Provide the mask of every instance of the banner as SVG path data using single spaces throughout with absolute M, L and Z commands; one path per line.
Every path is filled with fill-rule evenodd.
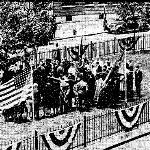
M 42 138 L 45 144 L 45 145 L 48 149 L 55 150 L 67 150 L 70 146 L 73 141 L 73 139 L 74 139 L 79 128 L 81 124 L 82 123 L 78 123 L 78 124 L 72 126 L 64 129 L 60 131 L 55 131 L 51 133 L 50 132 L 45 135 L 41 135 Z
M 61 59 L 61 51 L 60 53 L 61 49 L 55 49 L 57 50 L 52 50 L 52 59 L 58 60 L 60 63 Z
M 126 129 L 130 129 L 133 128 L 133 127 L 137 122 L 141 113 L 143 109 L 146 104 L 147 103 L 141 103 L 143 104 L 136 105 L 129 108 L 124 109 L 115 111 L 115 115 L 117 119 L 117 120 L 122 127 Z
M 129 51 L 135 48 L 135 46 L 137 43 L 137 42 L 140 38 L 140 36 L 136 36 L 138 37 L 131 37 L 120 39 L 118 39 L 118 43 L 121 49 L 124 50 Z
M 82 60 L 82 57 L 84 53 L 85 53 L 87 48 L 88 48 L 89 45 L 87 45 L 83 46 L 83 41 L 82 43 L 83 39 L 83 36 L 81 39 L 81 44 L 79 46 L 75 47 L 71 47 L 71 48 L 70 52 L 68 49 L 68 52 L 70 56 L 74 61 L 78 61 Z

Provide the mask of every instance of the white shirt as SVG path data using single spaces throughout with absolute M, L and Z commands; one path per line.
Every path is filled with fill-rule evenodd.
M 87 64 L 86 63 L 85 68 L 87 68 L 87 70 L 90 70 L 90 66 L 91 65 Z
M 75 85 L 77 92 L 78 90 L 79 89 L 83 87 L 85 87 L 86 91 L 88 90 L 88 86 L 87 83 L 82 80 L 80 81 Z
M 97 67 L 98 66 L 96 66 L 92 68 L 92 72 L 94 75 L 95 77 L 96 75 L 97 71 L 96 73 Z
M 76 68 L 71 66 L 68 70 L 68 74 L 71 74 L 75 76 L 76 74 Z

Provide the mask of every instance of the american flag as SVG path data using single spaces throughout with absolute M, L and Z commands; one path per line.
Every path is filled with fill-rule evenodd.
M 12 107 L 17 104 L 18 104 L 23 101 L 25 101 L 28 96 L 31 96 L 33 89 L 32 91 L 32 86 L 33 82 L 31 70 L 30 68 L 25 68 L 22 73 L 21 73 L 15 77 L 12 78 L 12 79 L 5 83 L 0 86 L 0 110 L 8 109 Z

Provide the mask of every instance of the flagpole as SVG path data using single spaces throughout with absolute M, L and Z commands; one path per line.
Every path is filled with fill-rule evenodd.
M 33 115 L 32 118 L 34 122 L 35 120 L 35 116 L 34 112 L 35 113 L 34 100 L 34 91 L 33 78 L 33 70 L 32 65 L 30 65 L 31 69 L 31 73 L 32 87 L 32 109 L 33 113 L 32 114 Z
M 127 104 L 127 78 L 126 65 L 127 61 L 126 60 L 126 48 L 125 51 L 125 63 L 124 67 L 125 71 L 125 101 Z
M 79 52 L 79 64 L 82 65 L 82 56 L 80 59 L 81 54 L 81 50 L 83 45 L 82 42 L 83 38 L 83 34 L 81 37 L 81 40 Z
M 32 88 L 32 116 L 33 130 L 34 142 L 35 144 L 33 145 L 34 149 L 36 149 L 36 145 L 38 143 L 36 142 L 38 139 L 38 137 L 36 133 L 35 124 L 35 111 L 34 98 L 34 89 L 33 76 L 33 69 L 32 64 L 30 64 L 31 72 Z

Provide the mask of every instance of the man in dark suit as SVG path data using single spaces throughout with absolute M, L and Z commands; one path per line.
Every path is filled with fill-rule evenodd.
M 132 99 L 133 97 L 133 71 L 131 71 L 129 70 L 127 74 L 127 81 L 126 79 L 127 87 L 127 97 Z
M 141 89 L 142 75 L 142 71 L 140 70 L 138 65 L 136 66 L 135 75 L 135 84 L 137 96 L 140 98 L 141 96 Z

